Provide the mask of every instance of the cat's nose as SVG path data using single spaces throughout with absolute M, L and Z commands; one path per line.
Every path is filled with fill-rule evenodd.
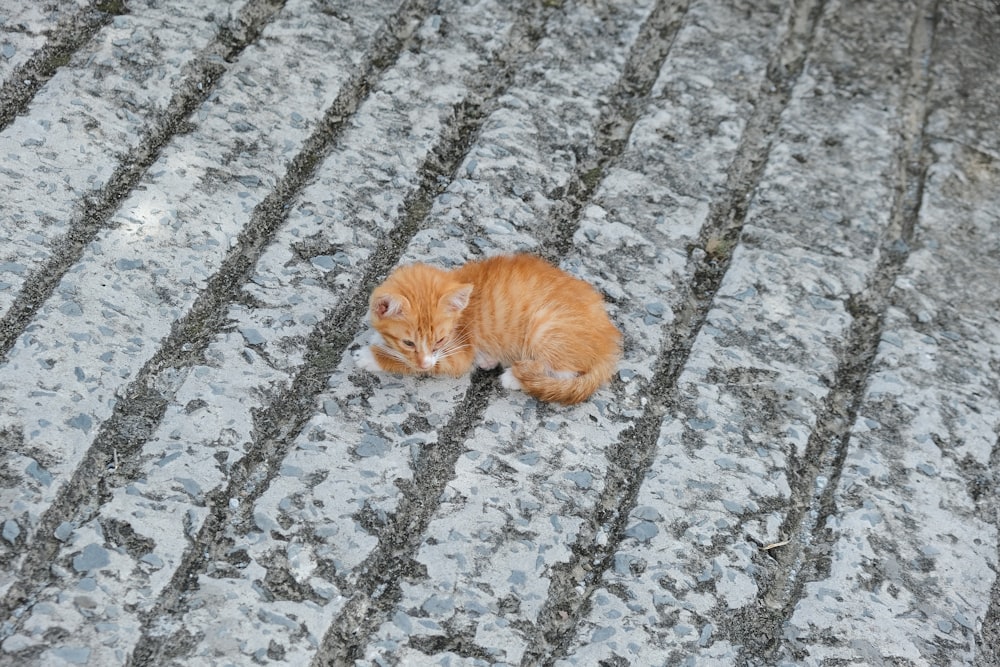
M 420 359 L 419 367 L 423 370 L 428 370 L 434 366 L 435 362 L 432 356 L 425 356 Z

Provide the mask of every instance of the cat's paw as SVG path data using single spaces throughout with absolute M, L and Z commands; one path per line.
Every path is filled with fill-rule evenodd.
M 375 357 L 370 346 L 364 346 L 354 355 L 357 366 L 370 372 L 378 372 L 382 370 L 375 358 Z
M 522 386 L 519 380 L 514 375 L 512 369 L 508 368 L 500 376 L 501 385 L 508 390 L 521 390 Z
M 489 370 L 494 368 L 499 364 L 498 360 L 482 354 L 478 350 L 475 354 L 474 361 L 477 367 L 484 370 Z

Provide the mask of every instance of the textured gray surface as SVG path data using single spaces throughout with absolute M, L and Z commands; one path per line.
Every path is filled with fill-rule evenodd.
M 0 10 L 0 449 L 0 665 L 523 665 L 804 664 L 991 665 L 1000 663 L 998 552 L 1000 439 L 1000 11 L 994 3 L 922 0 L 895 3 L 724 0 L 593 2 L 247 0 L 235 2 L 7 2 Z M 626 353 L 615 381 L 579 407 L 557 408 L 502 389 L 493 372 L 455 380 L 376 376 L 357 369 L 352 355 L 366 340 L 366 295 L 399 262 L 421 260 L 446 265 L 514 249 L 537 252 L 598 286 L 625 338 Z

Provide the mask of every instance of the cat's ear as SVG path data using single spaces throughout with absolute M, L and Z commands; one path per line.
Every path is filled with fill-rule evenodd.
M 409 307 L 409 302 L 404 296 L 389 294 L 383 294 L 373 299 L 371 306 L 372 315 L 377 318 L 392 318 L 401 317 L 405 309 Z
M 463 284 L 446 293 L 441 299 L 441 303 L 447 311 L 456 313 L 464 310 L 468 304 L 473 288 L 473 284 Z

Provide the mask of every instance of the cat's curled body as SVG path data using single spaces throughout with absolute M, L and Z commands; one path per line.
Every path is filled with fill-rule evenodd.
M 504 387 L 523 390 L 540 400 L 571 404 L 585 400 L 613 376 L 621 353 L 621 335 L 606 313 L 601 295 L 591 285 L 566 273 L 533 254 L 500 255 L 469 263 L 450 271 L 423 264 L 401 266 L 373 291 L 370 301 L 371 324 L 380 337 L 360 353 L 359 364 L 367 370 L 461 376 L 473 367 L 490 368 L 500 364 L 507 368 L 502 377 Z

